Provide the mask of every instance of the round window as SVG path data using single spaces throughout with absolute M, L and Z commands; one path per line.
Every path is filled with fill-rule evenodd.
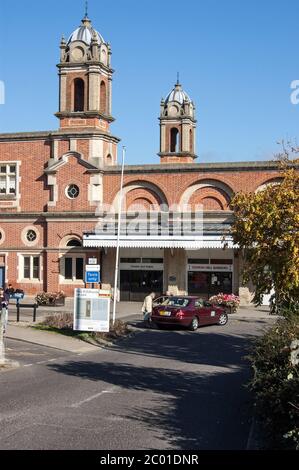
M 78 197 L 80 192 L 78 186 L 74 184 L 67 186 L 67 195 L 70 199 L 74 199 Z
M 31 243 L 35 241 L 37 239 L 37 235 L 35 231 L 33 230 L 28 230 L 27 234 L 26 235 L 27 241 Z

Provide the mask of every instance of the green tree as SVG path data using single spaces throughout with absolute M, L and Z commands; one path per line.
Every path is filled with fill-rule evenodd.
M 261 305 L 263 294 L 269 294 L 273 287 L 275 291 L 275 302 L 272 307 L 273 312 L 283 308 L 289 309 L 293 307 L 298 308 L 299 304 L 299 170 L 299 158 L 291 159 L 293 152 L 297 154 L 299 150 L 293 148 L 289 149 L 284 148 L 284 153 L 280 155 L 278 164 L 281 178 L 279 182 L 267 185 L 264 189 L 256 193 L 238 193 L 233 199 L 231 206 L 234 211 L 235 219 L 231 232 L 235 243 L 243 250 L 245 262 L 243 277 L 244 282 L 252 281 L 255 287 L 255 295 L 253 301 L 256 305 Z

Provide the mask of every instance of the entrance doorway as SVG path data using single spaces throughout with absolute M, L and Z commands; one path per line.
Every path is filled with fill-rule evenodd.
M 5 286 L 5 267 L 0 267 L 0 288 L 4 288 Z
M 210 272 L 192 271 L 188 271 L 188 294 L 194 294 L 199 295 L 206 299 L 214 295 L 221 293 L 228 294 L 232 294 L 232 272 Z
M 154 291 L 157 296 L 162 295 L 163 291 L 163 271 L 158 271 L 150 270 L 152 271 L 134 270 L 120 270 L 120 301 L 143 301 L 145 296 Z

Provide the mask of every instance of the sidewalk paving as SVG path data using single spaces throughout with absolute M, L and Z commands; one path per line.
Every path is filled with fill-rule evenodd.
M 36 330 L 28 326 L 28 324 L 9 324 L 5 336 L 5 338 L 23 341 L 53 348 L 74 353 L 86 353 L 99 350 L 99 346 L 92 345 L 76 338 L 65 336 L 58 333 Z

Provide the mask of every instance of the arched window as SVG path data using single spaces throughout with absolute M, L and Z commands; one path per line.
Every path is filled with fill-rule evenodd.
M 74 80 L 74 111 L 77 112 L 84 111 L 84 90 L 85 86 L 83 80 L 79 78 L 78 78 Z
M 170 152 L 175 152 L 175 153 L 179 152 L 180 144 L 179 140 L 180 140 L 179 130 L 176 128 L 172 128 L 170 132 Z
M 107 100 L 106 85 L 104 81 L 102 81 L 100 85 L 100 111 L 103 113 L 107 113 Z
M 81 247 L 82 245 L 80 241 L 81 240 L 76 239 L 72 239 L 68 241 L 66 245 L 68 247 Z
M 107 165 L 111 166 L 112 164 L 113 163 L 111 154 L 108 154 L 106 158 L 106 165 Z

